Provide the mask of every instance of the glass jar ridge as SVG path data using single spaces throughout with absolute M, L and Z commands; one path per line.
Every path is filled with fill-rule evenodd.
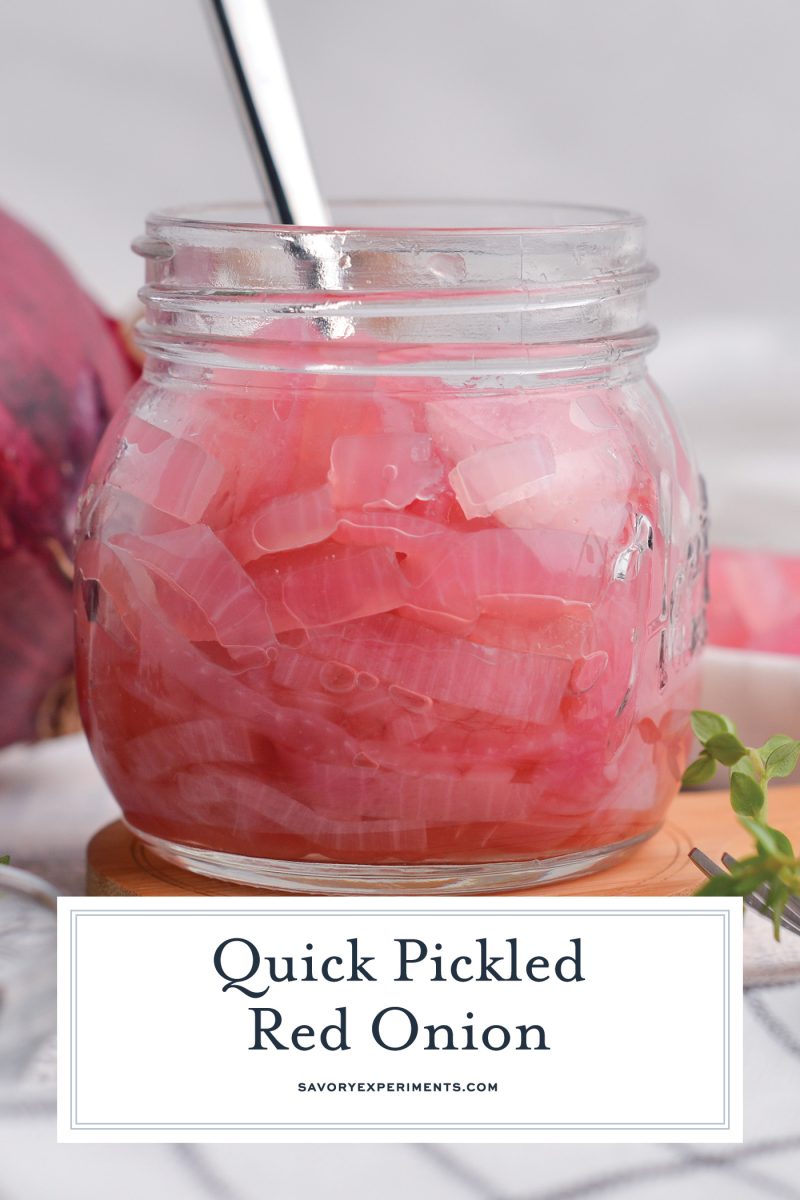
M 149 216 L 146 233 L 133 246 L 147 261 L 147 282 L 140 294 L 146 310 L 138 332 L 144 349 L 153 356 L 265 371 L 292 370 L 291 345 L 307 341 L 310 329 L 325 331 L 327 352 L 304 364 L 304 370 L 386 374 L 502 374 L 551 377 L 610 370 L 649 351 L 656 336 L 646 317 L 646 289 L 657 273 L 647 259 L 642 218 L 622 211 L 532 204 L 497 213 L 497 218 L 538 220 L 538 225 L 473 228 L 379 226 L 306 229 L 257 222 L 258 207 L 167 211 Z M 261 354 L 265 340 L 277 342 L 286 352 L 274 360 Z M 380 207 L 370 209 L 373 220 L 381 219 Z

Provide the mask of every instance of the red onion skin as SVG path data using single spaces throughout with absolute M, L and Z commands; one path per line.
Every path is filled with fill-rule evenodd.
M 0 210 L 0 697 L 0 746 L 56 731 L 57 717 L 53 710 L 72 671 L 72 595 L 70 577 L 76 500 L 99 439 L 111 413 L 120 406 L 138 372 L 115 329 L 61 261 L 34 233 Z

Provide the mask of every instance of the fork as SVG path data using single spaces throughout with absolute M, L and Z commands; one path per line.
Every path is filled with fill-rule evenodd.
M 699 870 L 709 878 L 725 874 L 724 868 L 695 847 L 689 852 L 689 857 Z M 790 898 L 780 918 L 780 926 L 800 936 L 800 902 Z M 767 886 L 763 886 L 752 893 L 744 897 L 744 902 L 756 911 L 771 920 L 772 914 L 766 902 L 768 893 Z M 731 868 L 738 861 L 731 855 L 726 853 L 721 857 L 724 867 Z

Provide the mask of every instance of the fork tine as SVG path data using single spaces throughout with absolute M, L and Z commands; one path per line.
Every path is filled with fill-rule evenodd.
M 779 924 L 784 928 L 800 937 L 800 923 L 793 916 L 787 916 L 784 911 L 779 919 Z M 772 912 L 764 903 L 762 907 L 757 907 L 756 902 L 751 905 L 758 912 L 772 920 Z M 747 900 L 751 899 L 748 896 Z
M 696 847 L 689 852 L 689 857 L 700 870 L 704 874 L 710 878 L 727 873 L 721 867 Z
M 702 873 L 710 878 L 716 876 L 726 874 L 725 870 L 696 847 L 689 852 L 689 857 Z M 765 901 L 765 897 L 757 892 L 743 897 L 745 903 L 755 911 L 771 921 L 772 914 Z M 780 925 L 789 931 L 800 936 L 800 921 L 793 912 L 787 916 L 786 912 L 780 916 Z M 730 854 L 723 854 L 723 862 L 727 867 L 737 862 Z
M 766 890 L 762 888 L 756 892 L 744 897 L 746 904 L 762 915 L 772 920 L 772 913 L 766 902 Z M 784 912 L 779 919 L 781 926 L 800 936 L 800 923 L 792 916 L 788 915 Z
M 768 891 L 767 885 L 763 885 L 754 892 L 744 898 L 747 904 L 762 915 L 772 919 L 772 913 L 767 903 Z M 782 926 L 800 936 L 800 909 L 790 901 L 785 908 L 780 920 Z M 733 856 L 725 852 L 722 856 L 722 861 L 729 870 L 737 861 Z
M 800 922 L 800 899 L 791 896 L 786 905 L 785 911 Z M 722 861 L 725 867 L 730 869 L 737 864 L 736 858 L 727 852 L 722 855 Z M 757 891 L 766 897 L 767 889 L 763 887 Z
M 785 911 L 800 923 L 800 900 L 794 897 L 790 897 L 786 904 Z M 722 856 L 722 861 L 726 868 L 730 869 L 738 863 L 735 857 L 726 852 Z M 764 885 L 758 889 L 756 894 L 765 898 L 768 894 L 768 888 Z
M 695 847 L 688 856 L 702 872 L 709 878 L 726 874 L 724 870 L 708 856 Z M 770 915 L 765 903 L 755 894 L 743 897 L 744 901 L 763 915 Z M 723 862 L 726 867 L 736 861 L 729 855 L 723 855 Z

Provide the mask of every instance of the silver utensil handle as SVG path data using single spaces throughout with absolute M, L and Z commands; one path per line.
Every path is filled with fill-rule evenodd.
M 274 24 L 266 0 L 207 0 L 207 5 L 222 56 L 231 77 L 232 90 L 237 98 L 241 119 L 247 131 L 267 201 L 271 204 L 279 223 L 312 226 L 330 225 L 330 218 L 317 183 Z

